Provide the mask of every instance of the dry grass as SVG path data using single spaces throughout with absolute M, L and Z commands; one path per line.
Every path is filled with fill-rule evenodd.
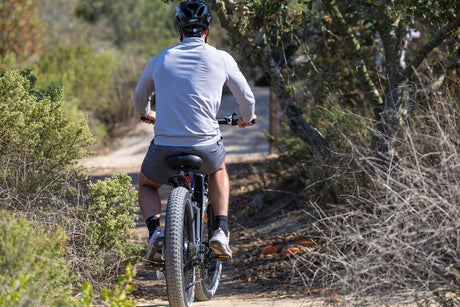
M 398 303 L 402 299 L 415 301 L 427 296 L 438 295 L 438 304 L 445 306 L 459 304 L 458 295 L 448 299 L 442 294 L 448 291 L 458 291 L 460 283 L 460 180 L 460 132 L 459 128 L 460 112 L 458 101 L 435 95 L 429 108 L 419 110 L 418 115 L 405 123 L 405 128 L 394 141 L 394 147 L 389 164 L 389 171 L 384 171 L 372 153 L 364 148 L 353 146 L 352 154 L 354 163 L 367 180 L 366 187 L 359 187 L 355 195 L 342 195 L 345 204 L 334 207 L 334 214 L 326 214 L 319 206 L 315 207 L 319 216 L 327 216 L 314 223 L 321 249 L 297 258 L 296 268 L 308 289 L 333 289 L 334 293 L 348 298 L 351 303 L 363 305 Z M 365 296 L 371 299 L 372 303 L 364 301 Z

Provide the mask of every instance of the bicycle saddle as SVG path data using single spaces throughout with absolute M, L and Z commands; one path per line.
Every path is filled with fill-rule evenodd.
M 196 155 L 192 154 L 173 154 L 175 155 L 171 155 L 166 158 L 166 163 L 169 168 L 177 170 L 191 170 L 195 171 L 197 170 L 202 166 L 203 162 L 202 158 Z

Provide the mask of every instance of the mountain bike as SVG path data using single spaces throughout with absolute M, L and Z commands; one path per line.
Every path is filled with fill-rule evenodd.
M 224 255 L 214 255 L 209 245 L 209 241 L 217 228 L 215 223 L 214 216 L 208 193 L 208 176 L 196 172 L 201 166 L 203 162 L 199 156 L 191 154 L 174 154 L 166 158 L 165 162 L 169 168 L 176 170 L 177 174 L 169 178 L 168 182 L 173 186 L 168 198 L 166 213 L 165 233 L 163 254 L 161 259 L 155 259 L 155 263 L 151 263 L 151 268 L 164 273 L 166 280 L 168 299 L 171 306 L 191 306 L 194 300 L 203 301 L 210 300 L 214 295 L 218 287 L 222 269 L 222 261 L 229 261 L 228 257 Z M 218 120 L 219 124 L 237 126 L 236 112 Z

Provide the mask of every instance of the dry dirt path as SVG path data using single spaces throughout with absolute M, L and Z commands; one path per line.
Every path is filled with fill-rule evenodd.
M 117 141 L 117 149 L 107 154 L 91 157 L 83 160 L 79 163 L 89 170 L 91 176 L 107 176 L 122 172 L 129 174 L 133 179 L 133 184 L 137 185 L 139 169 L 149 144 L 153 136 L 153 127 L 140 122 L 128 135 Z M 268 144 L 264 132 L 268 130 L 268 112 L 269 92 L 268 88 L 255 88 L 257 124 L 249 128 L 239 129 L 235 127 L 225 126 L 221 129 L 227 154 L 226 163 L 236 163 L 243 161 L 265 159 L 268 155 Z M 217 306 L 222 307 L 267 306 L 288 307 L 317 305 L 311 300 L 307 301 L 301 298 L 293 298 L 279 297 L 275 288 L 266 287 L 266 289 L 251 289 L 237 281 L 232 279 L 232 263 L 226 263 L 224 268 L 220 285 L 215 297 L 210 302 L 195 302 L 193 306 Z M 137 306 L 168 306 L 165 283 L 164 279 L 157 281 L 153 280 L 153 273 L 145 271 L 140 264 L 137 269 L 137 274 L 135 280 Z M 222 116 L 238 110 L 238 106 L 232 96 L 224 96 L 219 114 Z M 141 237 L 140 245 L 146 241 L 147 231 L 141 218 L 135 230 Z M 165 200 L 169 191 L 168 186 L 161 189 L 162 199 Z

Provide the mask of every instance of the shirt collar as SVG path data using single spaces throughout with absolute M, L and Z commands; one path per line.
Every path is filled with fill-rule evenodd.
M 204 44 L 205 42 L 204 40 L 199 37 L 185 37 L 184 39 L 183 37 L 182 43 L 195 42 L 201 43 Z

